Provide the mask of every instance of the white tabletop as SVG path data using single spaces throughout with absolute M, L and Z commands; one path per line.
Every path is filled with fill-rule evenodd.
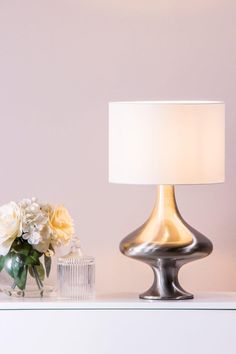
M 140 300 L 137 294 L 126 294 L 124 293 L 116 294 L 98 295 L 95 300 L 83 301 L 61 300 L 54 297 L 49 297 L 41 299 L 19 298 L 10 297 L 4 294 L 0 293 L 0 310 L 70 310 L 127 310 L 131 309 L 140 310 L 199 310 L 236 310 L 236 293 L 230 292 L 219 292 L 217 293 L 206 293 L 196 294 L 194 299 L 181 301 L 154 301 Z

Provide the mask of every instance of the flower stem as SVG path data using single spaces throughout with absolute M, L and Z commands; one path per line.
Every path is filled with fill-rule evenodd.
M 44 287 L 42 282 L 38 273 L 37 268 L 35 269 L 38 279 L 39 283 L 42 289 Z
M 35 266 L 32 266 L 32 270 L 36 281 L 38 287 L 40 291 L 40 295 L 43 296 L 43 284 L 40 279 L 36 268 Z
M 16 285 L 16 281 L 14 281 L 11 287 L 13 289 L 15 289 Z

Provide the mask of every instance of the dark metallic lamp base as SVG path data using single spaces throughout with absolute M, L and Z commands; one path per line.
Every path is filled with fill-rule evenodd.
M 154 281 L 150 289 L 140 295 L 140 299 L 155 300 L 179 300 L 192 299 L 193 295 L 185 291 L 180 285 L 178 279 L 178 274 L 180 267 L 189 262 L 205 257 L 211 253 L 213 248 L 212 243 L 203 235 L 186 223 L 181 216 L 178 210 L 175 199 L 174 190 L 174 186 L 162 185 L 158 187 L 156 204 L 150 217 L 145 224 L 122 240 L 120 247 L 121 252 L 127 256 L 144 262 L 151 266 L 154 273 Z
M 179 283 L 178 279 L 178 275 L 179 267 L 175 260 L 164 259 L 160 259 L 157 261 L 158 267 L 151 266 L 154 273 L 154 280 L 153 284 L 150 289 L 145 292 L 139 296 L 141 299 L 156 300 L 172 300 L 170 299 L 179 300 L 192 299 L 193 295 L 187 292 L 183 289 Z

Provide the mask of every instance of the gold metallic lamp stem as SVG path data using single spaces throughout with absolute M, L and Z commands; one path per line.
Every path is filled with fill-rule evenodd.
M 175 190 L 173 185 L 158 185 L 157 188 L 157 193 L 155 205 L 154 210 L 159 212 L 159 214 L 168 214 L 170 215 L 174 213 L 177 208 L 177 206 L 175 196 Z
M 155 205 L 150 217 L 144 225 L 140 233 L 137 237 L 137 241 L 141 243 L 146 242 L 150 242 L 157 245 L 164 245 L 170 247 L 176 247 L 190 244 L 192 241 L 192 234 L 188 228 L 186 227 L 180 214 L 176 203 L 174 185 L 159 185 L 157 188 L 157 195 Z

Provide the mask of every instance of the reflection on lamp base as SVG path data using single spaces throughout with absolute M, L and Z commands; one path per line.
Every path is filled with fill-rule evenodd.
M 154 280 L 153 284 L 149 290 L 142 294 L 140 294 L 140 299 L 157 300 L 167 300 L 171 299 L 178 300 L 192 299 L 193 295 L 185 291 L 180 285 L 178 279 L 178 273 L 179 269 L 178 264 L 175 260 L 165 259 L 159 259 L 157 262 L 158 267 L 152 267 L 154 274 Z
M 152 213 L 149 219 L 138 229 L 129 235 L 121 242 L 120 247 L 121 252 L 127 256 L 144 262 L 151 266 L 154 273 L 154 282 L 150 289 L 140 295 L 140 298 L 151 300 L 177 300 L 192 299 L 193 295 L 185 291 L 180 285 L 178 279 L 178 274 L 180 267 L 189 262 L 205 257 L 211 253 L 213 248 L 212 243 L 203 235 L 186 223 L 181 216 L 177 208 L 174 191 L 174 186 L 170 185 L 158 185 L 156 202 Z

